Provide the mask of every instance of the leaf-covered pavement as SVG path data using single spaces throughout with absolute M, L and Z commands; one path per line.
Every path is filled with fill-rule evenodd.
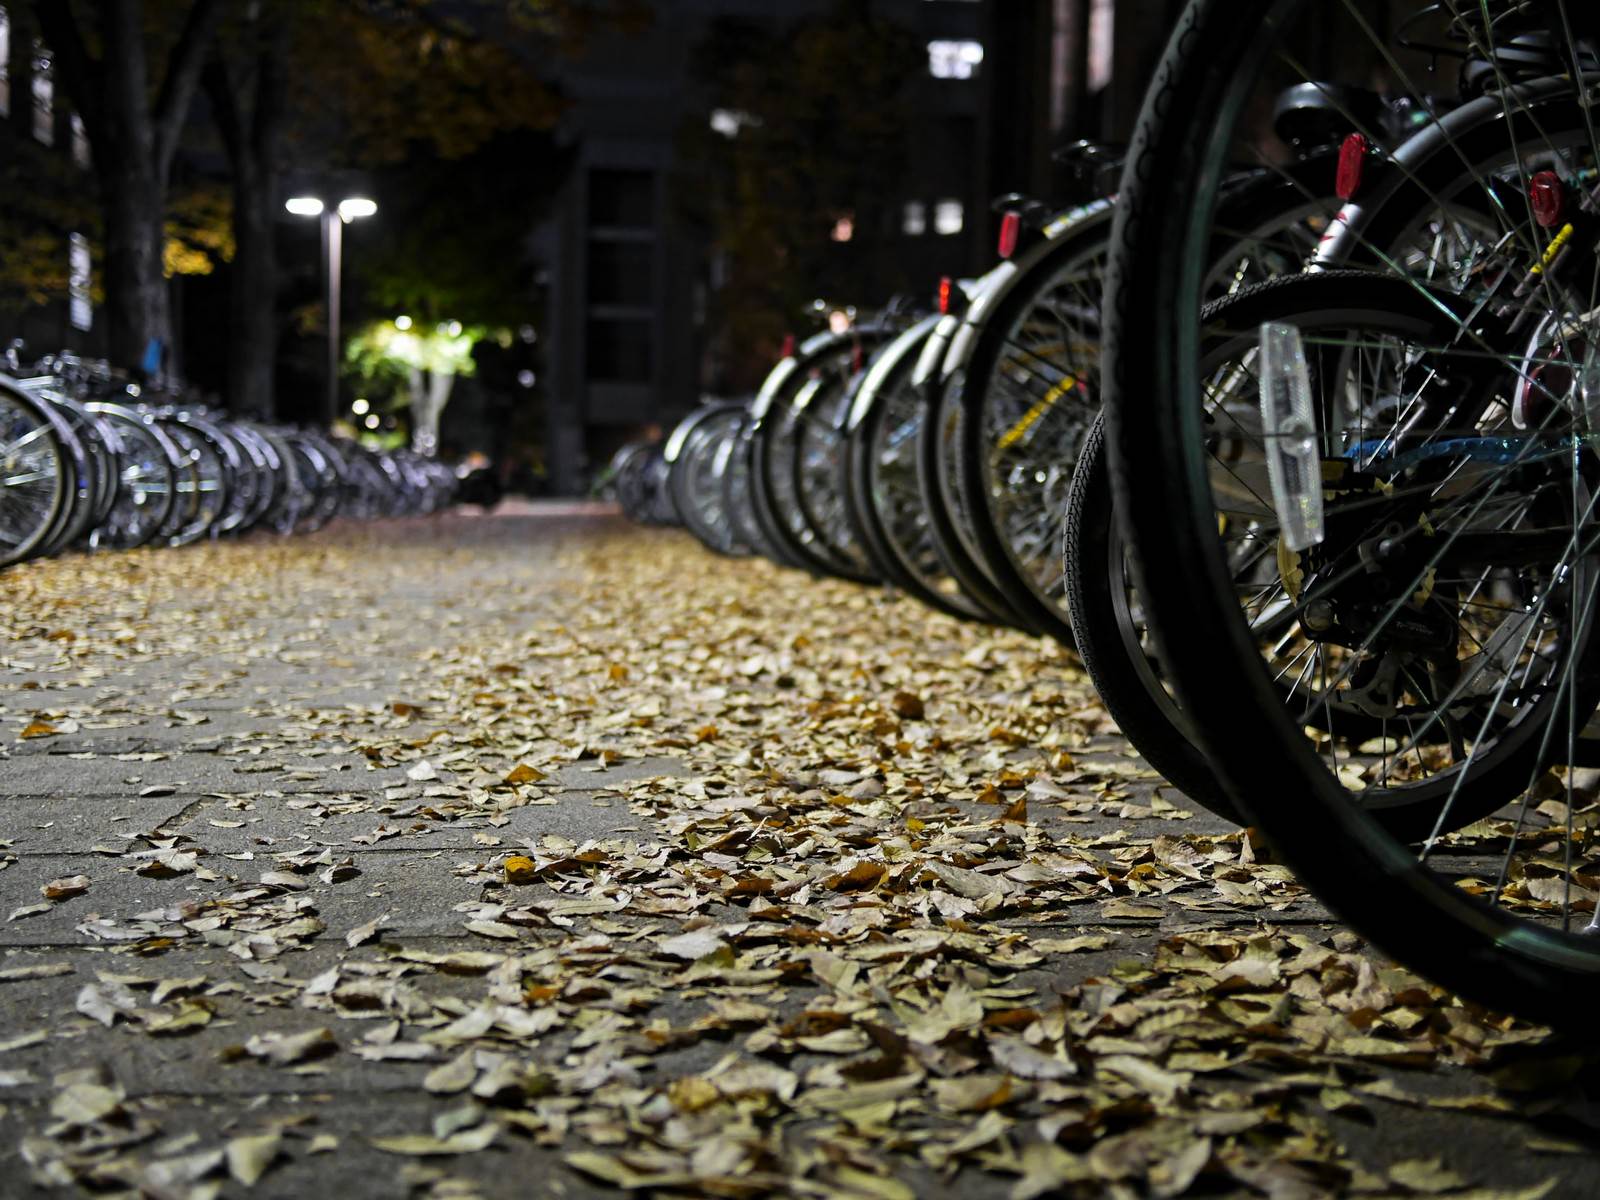
M 1118 739 L 1070 656 L 1030 638 L 956 623 L 871 591 L 708 555 L 681 536 L 588 518 L 523 515 L 333 529 L 318 538 L 48 562 L 8 572 L 0 690 L 0 914 L 0 1193 L 39 1188 L 154 1195 L 426 1195 L 937 1196 L 1592 1196 L 1600 1187 L 1584 1061 L 1528 1025 L 1466 1007 L 1365 950 L 1250 841 L 1159 785 Z

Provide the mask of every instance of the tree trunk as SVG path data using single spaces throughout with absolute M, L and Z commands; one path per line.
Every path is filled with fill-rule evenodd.
M 240 415 L 262 419 L 275 417 L 274 368 L 278 335 L 276 319 L 277 269 L 273 227 L 275 182 L 259 180 L 254 172 L 235 174 L 233 226 L 236 252 L 231 267 L 228 384 L 229 409 Z
M 436 457 L 439 446 L 439 434 L 442 412 L 448 402 L 455 380 L 453 372 L 429 371 L 413 368 L 409 374 L 412 424 L 412 450 L 425 457 Z
M 282 13 L 253 5 L 245 11 L 243 31 L 246 53 L 233 61 L 224 45 L 217 48 L 201 76 L 232 167 L 235 255 L 230 267 L 230 304 L 228 392 L 230 410 L 242 415 L 268 419 L 275 415 L 275 365 L 278 337 L 276 311 L 278 274 L 274 233 L 279 187 L 278 144 L 285 106 L 289 50 L 289 26 Z
M 72 5 L 61 0 L 36 0 L 32 11 L 57 60 L 62 85 L 86 125 L 90 138 L 106 221 L 105 277 L 112 360 L 121 367 L 162 369 L 172 348 L 172 312 L 165 270 L 165 199 L 173 157 L 221 10 L 218 0 L 193 0 L 166 65 L 152 110 L 141 0 L 103 0 L 92 9 L 96 38 L 86 39 Z M 90 41 L 98 41 L 99 58 L 92 52 Z
M 105 278 L 111 361 L 128 368 L 162 368 L 172 345 L 171 306 L 164 266 L 165 239 L 162 190 L 150 174 L 139 170 L 136 163 L 112 164 L 100 173 L 106 220 Z

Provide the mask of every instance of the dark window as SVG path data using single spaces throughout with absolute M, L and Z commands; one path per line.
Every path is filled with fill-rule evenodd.
M 590 172 L 589 210 L 590 224 L 596 226 L 637 229 L 653 229 L 655 225 L 655 173 L 646 170 L 596 169 Z
M 652 326 L 647 319 L 591 318 L 588 323 L 587 350 L 588 378 L 594 382 L 647 383 L 653 378 Z
M 590 305 L 613 305 L 647 307 L 654 302 L 654 245 L 652 241 L 639 242 L 594 240 L 590 242 L 589 283 L 588 296 Z

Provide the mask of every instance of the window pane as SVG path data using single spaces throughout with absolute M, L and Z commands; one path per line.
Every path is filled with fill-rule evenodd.
M 0 116 L 9 115 L 11 107 L 10 102 L 10 21 L 8 12 L 4 7 L 0 7 Z
M 79 167 L 88 168 L 91 164 L 91 147 L 82 118 L 74 112 L 70 117 L 72 140 L 72 156 L 74 161 Z
M 904 235 L 911 236 L 921 236 L 927 232 L 927 207 L 922 201 L 911 201 L 904 206 L 902 227 Z
M 589 380 L 600 382 L 647 383 L 653 378 L 653 359 L 650 321 L 644 320 L 591 318 L 588 323 L 587 352 Z
M 1087 84 L 1090 91 L 1099 91 L 1109 83 L 1112 73 L 1114 49 L 1114 15 L 1113 0 L 1093 0 L 1088 31 L 1088 61 Z
M 941 235 L 949 236 L 961 233 L 964 227 L 964 204 L 958 200 L 941 201 L 935 206 L 934 221 L 936 232 Z
M 52 145 L 54 141 L 53 80 L 51 55 L 42 42 L 35 41 L 34 48 L 31 91 L 33 103 L 33 134 L 36 139 L 46 145 Z
M 90 294 L 92 279 L 92 260 L 89 242 L 81 233 L 71 233 L 69 240 L 69 314 L 72 325 L 78 330 L 88 331 L 92 324 L 92 308 Z
M 928 42 L 929 64 L 930 74 L 937 78 L 948 79 L 971 79 L 984 59 L 984 51 L 981 43 L 969 40 L 936 40 Z
M 591 241 L 590 246 L 589 273 L 589 303 L 596 305 L 625 305 L 648 306 L 654 301 L 654 243 Z
M 655 225 L 655 176 L 653 172 L 640 170 L 596 169 L 590 173 L 589 217 L 591 225 L 639 229 L 653 229 Z

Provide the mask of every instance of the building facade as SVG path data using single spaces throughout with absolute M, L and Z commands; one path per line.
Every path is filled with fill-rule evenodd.
M 701 401 L 707 288 L 716 285 L 705 248 L 676 218 L 672 195 L 683 122 L 726 120 L 697 89 L 692 68 L 694 52 L 719 17 L 761 22 L 779 31 L 826 8 L 825 0 L 660 0 L 648 33 L 608 38 L 563 78 L 572 105 L 563 130 L 576 149 L 576 166 L 535 239 L 536 254 L 545 265 L 542 339 L 547 462 L 552 491 L 575 493 L 621 442 L 653 428 L 664 428 Z M 882 252 L 885 293 L 859 298 L 866 305 L 887 301 L 890 279 L 930 298 L 940 276 L 971 274 L 992 260 L 996 223 L 989 202 L 1000 192 L 1051 188 L 1050 149 L 1070 110 L 1052 104 L 1074 66 L 1056 34 L 1088 0 L 874 0 L 875 12 L 909 32 L 926 52 L 926 66 L 912 86 L 904 179 L 890 206 L 894 227 Z
M 22 340 L 29 356 L 64 349 L 86 354 L 101 354 L 105 345 L 93 304 L 93 251 L 88 233 L 96 183 L 90 168 L 90 147 L 80 118 L 66 107 L 58 94 L 50 53 L 13 5 L 0 4 L 0 346 Z

